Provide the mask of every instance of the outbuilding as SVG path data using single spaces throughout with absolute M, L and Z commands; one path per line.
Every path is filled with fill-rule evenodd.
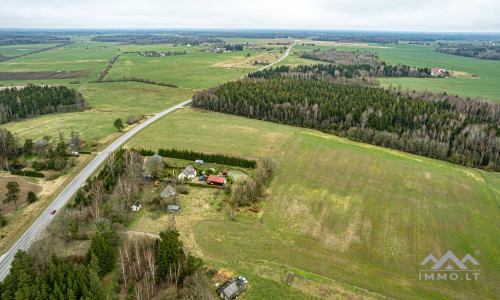
M 172 186 L 168 185 L 163 191 L 161 194 L 162 199 L 163 198 L 167 198 L 176 194 L 176 190 Z
M 180 206 L 176 205 L 168 205 L 167 207 L 167 211 L 171 213 L 179 213 L 181 210 Z
M 132 207 L 131 206 L 132 211 L 139 211 L 142 205 L 143 204 L 139 201 L 136 201 Z
M 207 179 L 207 184 L 212 185 L 216 185 L 221 186 L 225 185 L 226 181 L 227 180 L 223 177 L 221 177 L 214 175 L 210 175 Z
M 217 292 L 220 297 L 225 300 L 229 300 L 237 298 L 237 295 L 244 291 L 246 289 L 247 283 L 248 283 L 246 279 L 242 277 L 235 277 L 231 278 L 225 283 L 217 289 Z

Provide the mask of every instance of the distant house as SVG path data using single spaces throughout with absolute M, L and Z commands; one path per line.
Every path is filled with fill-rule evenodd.
M 181 174 L 179 174 L 178 178 L 179 180 L 183 180 L 190 179 L 196 177 L 196 169 L 195 169 L 190 165 L 184 169 Z
M 227 176 L 228 172 L 226 169 L 222 171 L 222 175 L 225 176 Z
M 446 69 L 442 69 L 437 67 L 432 69 L 431 70 L 431 75 L 437 77 L 441 77 L 446 75 Z
M 221 177 L 214 175 L 210 175 L 207 179 L 207 184 L 212 185 L 217 185 L 221 186 L 225 185 L 226 181 L 227 180 L 223 177 Z
M 172 186 L 168 185 L 163 191 L 161 194 L 162 199 L 163 198 L 167 198 L 176 194 L 176 190 Z
M 139 201 L 136 201 L 132 207 L 131 206 L 132 211 L 139 211 L 142 205 L 143 204 Z
M 81 148 L 86 146 L 88 144 L 84 141 L 76 138 L 72 138 L 71 140 L 70 138 L 69 146 L 75 147 L 76 146 L 82 147 Z
M 168 205 L 167 207 L 167 211 L 173 213 L 179 213 L 181 210 L 180 206 L 176 205 Z
M 201 165 L 205 164 L 204 163 L 204 161 L 202 160 L 195 160 L 195 163 Z
M 245 278 L 241 277 L 235 278 L 237 277 L 232 277 L 234 278 L 231 278 L 225 283 L 217 289 L 217 292 L 220 297 L 225 300 L 229 300 L 237 298 L 237 295 L 244 291 L 246 288 L 248 282 Z

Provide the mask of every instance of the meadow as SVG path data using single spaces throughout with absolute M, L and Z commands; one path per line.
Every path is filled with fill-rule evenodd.
M 74 44 L 14 59 L 0 63 L 0 69 L 4 72 L 12 72 L 61 71 L 71 71 L 84 70 L 91 72 L 80 80 L 95 80 L 100 72 L 107 64 L 110 59 L 115 56 L 119 48 L 110 43 L 99 43 L 84 41 L 79 41 Z M 33 80 L 5 80 L 0 82 L 2 85 L 24 85 L 30 82 L 39 83 L 42 81 L 33 81 L 37 79 L 33 77 Z M 45 83 L 51 84 L 67 83 L 75 80 L 62 80 L 54 82 L 49 82 L 45 79 Z
M 0 46 L 0 54 L 7 57 L 13 57 L 32 52 L 42 49 L 50 47 L 52 47 L 59 44 L 28 44 L 26 45 L 16 45 Z
M 255 60 L 275 60 L 280 56 L 279 52 L 273 55 L 261 50 L 248 50 L 226 53 L 214 53 L 198 52 L 202 49 L 211 49 L 206 47 L 174 47 L 171 45 L 155 46 L 129 46 L 124 47 L 124 48 L 119 58 L 109 73 L 107 78 L 119 78 L 125 76 L 133 76 L 143 78 L 147 78 L 159 82 L 165 82 L 175 84 L 185 88 L 198 89 L 203 89 L 241 77 L 253 70 L 260 68 L 261 66 L 253 64 Z M 140 56 L 134 53 L 123 53 L 133 51 L 146 51 L 144 50 L 165 51 L 187 51 L 187 55 L 182 55 L 159 57 L 148 57 Z
M 317 49 L 327 50 L 333 48 L 340 50 L 353 50 L 378 52 L 380 59 L 392 64 L 397 64 L 399 63 L 419 67 L 427 67 L 431 68 L 438 67 L 445 68 L 449 71 L 458 72 L 464 72 L 469 75 L 464 78 L 380 78 L 380 81 L 383 86 L 400 86 L 404 90 L 415 90 L 420 91 L 431 90 L 435 92 L 442 92 L 475 98 L 481 98 L 500 103 L 500 61 L 483 60 L 447 54 L 436 52 L 433 46 L 410 45 L 402 41 L 399 45 L 346 44 L 330 43 L 323 42 L 315 46 L 306 46 L 298 45 L 294 47 L 295 52 L 310 51 Z M 478 75 L 478 78 L 471 78 L 470 75 Z
M 266 132 L 285 132 L 271 153 L 279 162 L 278 172 L 269 188 L 267 199 L 259 204 L 264 210 L 257 215 L 242 208 L 236 221 L 230 220 L 225 209 L 217 210 L 225 196 L 202 195 L 203 190 L 196 189 L 181 204 L 187 206 L 176 219 L 185 244 L 213 267 L 230 270 L 249 278 L 254 283 L 245 298 L 256 299 L 271 295 L 275 298 L 314 296 L 319 297 L 333 296 L 357 298 L 380 298 L 384 296 L 399 298 L 466 298 L 487 299 L 499 293 L 495 282 L 499 275 L 500 266 L 496 258 L 499 247 L 500 226 L 498 209 L 500 201 L 500 175 L 401 152 L 355 142 L 320 132 L 211 112 L 183 109 L 153 124 L 129 141 L 128 147 L 143 145 L 154 149 L 161 146 L 257 156 L 267 152 Z M 449 250 L 461 257 L 479 252 L 481 279 L 476 282 L 424 282 L 418 280 L 419 263 L 431 252 L 438 258 Z M 144 219 L 132 226 L 136 230 L 150 231 L 165 222 Z M 309 287 L 284 284 L 289 273 L 309 278 Z M 157 134 L 162 128 L 168 128 L 165 134 Z M 233 129 L 232 124 L 238 124 L 238 129 Z
M 147 115 L 157 113 L 165 109 L 190 98 L 192 94 L 189 90 L 132 82 L 120 82 L 116 83 L 100 83 L 76 85 L 71 87 L 76 87 L 82 94 L 91 106 L 90 110 L 80 112 L 46 115 L 24 120 L 2 124 L 1 128 L 5 128 L 16 134 L 22 141 L 26 138 L 39 139 L 46 135 L 57 137 L 61 131 L 67 137 L 74 131 L 79 133 L 82 138 L 94 141 L 100 141 L 116 132 L 112 122 L 117 118 L 121 118 L 125 122 L 129 116 Z
M 127 142 L 126 147 L 139 149 L 140 148 L 156 150 L 160 148 L 171 148 L 224 153 L 256 157 L 271 156 L 277 157 L 282 154 L 283 148 L 299 128 L 284 126 L 247 118 L 236 118 L 230 115 L 202 110 L 188 107 L 177 111 L 157 121 L 138 133 Z

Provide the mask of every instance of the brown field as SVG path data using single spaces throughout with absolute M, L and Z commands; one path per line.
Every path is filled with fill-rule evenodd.
M 75 70 L 73 71 L 48 71 L 26 72 L 0 72 L 0 81 L 23 80 L 34 80 L 57 79 L 65 79 L 84 78 L 88 78 L 92 71 L 88 70 Z
M 15 210 L 15 205 L 13 202 L 6 204 L 3 203 L 3 199 L 5 199 L 5 194 L 7 193 L 6 184 L 10 181 L 15 181 L 19 183 L 21 192 L 20 193 L 18 202 L 17 200 L 17 205 L 19 208 L 22 204 L 26 203 L 26 199 L 28 191 L 33 191 L 38 195 L 42 190 L 42 186 L 35 184 L 26 182 L 23 178 L 17 177 L 0 177 L 0 196 L 2 200 L 0 203 L 0 207 L 2 215 L 5 215 Z

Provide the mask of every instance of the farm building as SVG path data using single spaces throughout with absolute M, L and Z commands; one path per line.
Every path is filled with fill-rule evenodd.
M 203 165 L 204 163 L 204 161 L 202 160 L 195 160 L 195 163 L 199 165 Z
M 431 75 L 437 77 L 445 76 L 446 74 L 446 69 L 442 69 L 437 67 L 432 69 L 431 70 Z
M 235 278 L 237 277 L 232 277 L 234 278 L 231 278 L 219 288 L 218 287 L 217 292 L 222 299 L 227 300 L 234 299 L 238 296 L 237 295 L 244 291 L 247 285 L 247 281 L 245 278 L 241 277 Z
M 207 180 L 207 184 L 213 185 L 217 185 L 221 186 L 225 185 L 226 181 L 227 180 L 223 177 L 221 177 L 214 175 L 210 175 Z
M 143 204 L 139 201 L 136 201 L 132 207 L 131 206 L 132 211 L 139 211 L 142 205 Z
M 181 210 L 180 206 L 176 205 L 168 205 L 167 207 L 167 211 L 173 213 L 179 213 Z
M 195 169 L 190 165 L 184 169 L 181 174 L 179 174 L 178 178 L 179 180 L 183 180 L 190 179 L 196 177 L 196 169 Z
M 222 171 L 222 175 L 225 176 L 227 176 L 228 172 L 226 169 Z
M 163 198 L 167 198 L 176 194 L 176 190 L 172 186 L 168 185 L 163 191 L 161 194 L 162 199 Z

